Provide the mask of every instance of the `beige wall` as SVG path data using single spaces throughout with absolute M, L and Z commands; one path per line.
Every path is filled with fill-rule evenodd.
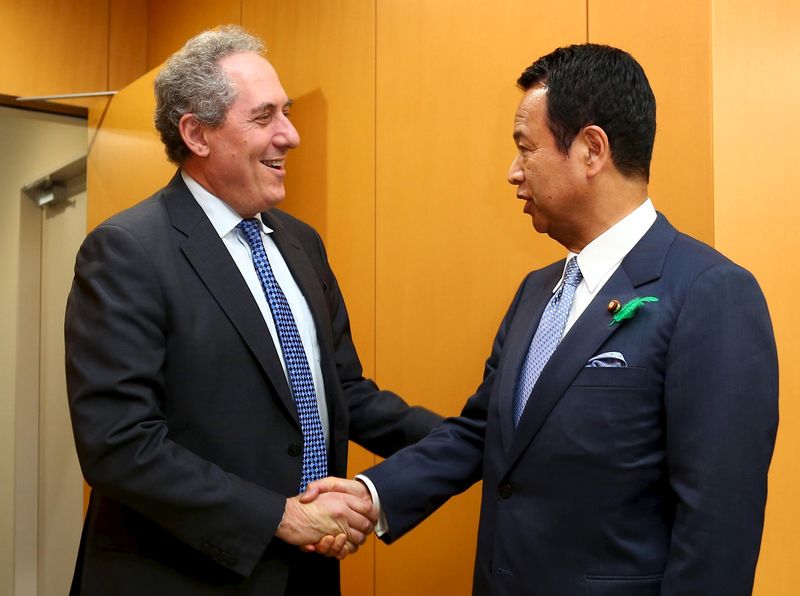
M 0 594 L 13 594 L 15 543 L 18 562 L 35 560 L 37 539 L 36 520 L 39 515 L 37 495 L 25 489 L 39 484 L 38 471 L 39 455 L 36 445 L 32 445 L 16 430 L 39 428 L 39 343 L 38 322 L 40 314 L 40 246 L 43 217 L 39 209 L 20 192 L 21 187 L 63 166 L 86 151 L 86 125 L 84 121 L 0 108 L 0 136 L 3 140 L 0 149 L 0 280 L 0 311 L 6 314 L 0 318 Z M 18 582 L 36 582 L 37 569 L 28 567 L 23 570 L 25 577 L 16 577 Z M 68 441 L 55 449 L 62 452 L 72 446 Z M 62 419 L 58 432 L 63 438 L 65 425 Z M 23 492 L 15 496 L 15 486 Z
M 37 591 L 29 595 L 62 595 L 72 579 L 83 522 L 83 500 L 82 475 L 75 448 L 68 406 L 65 373 L 64 326 L 65 306 L 72 283 L 75 256 L 86 234 L 86 191 L 85 173 L 72 179 L 67 185 L 68 201 L 46 207 L 41 214 L 41 260 L 40 359 L 39 417 L 36 432 L 28 433 L 18 425 L 16 441 L 18 447 L 34 440 L 34 433 L 38 438 L 38 474 Z M 18 393 L 17 407 L 27 397 Z M 18 484 L 17 499 L 26 488 Z M 17 457 L 18 472 L 25 463 Z M 22 560 L 17 559 L 16 568 L 20 574 Z M 19 589 L 14 596 L 27 596 Z M 85 141 L 80 148 L 85 150 Z

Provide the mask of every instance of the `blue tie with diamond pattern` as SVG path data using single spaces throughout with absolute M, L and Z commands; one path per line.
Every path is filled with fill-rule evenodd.
M 276 327 L 290 385 L 298 413 L 304 442 L 302 471 L 299 493 L 303 493 L 310 482 L 327 476 L 327 448 L 319 413 L 313 378 L 302 342 L 290 307 L 283 292 L 275 279 L 262 242 L 259 221 L 255 219 L 244 219 L 237 226 L 243 233 L 251 248 L 253 263 L 268 302 Z
M 534 386 L 544 367 L 560 342 L 571 308 L 576 288 L 582 279 L 582 275 L 577 262 L 577 257 L 572 257 L 566 267 L 563 283 L 560 289 L 554 295 L 545 308 L 534 336 L 520 374 L 515 394 L 513 414 L 515 427 L 518 424 Z

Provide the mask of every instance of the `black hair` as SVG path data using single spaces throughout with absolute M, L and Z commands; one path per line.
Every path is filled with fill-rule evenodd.
M 526 91 L 539 84 L 547 88 L 547 115 L 549 128 L 555 138 L 559 150 L 566 155 L 575 137 L 583 127 L 594 124 L 603 129 L 608 137 L 613 163 L 624 176 L 648 179 L 656 128 L 656 105 L 654 95 L 643 69 L 631 55 L 619 49 L 600 44 L 580 44 L 560 48 L 537 60 L 523 72 L 517 81 L 519 87 Z

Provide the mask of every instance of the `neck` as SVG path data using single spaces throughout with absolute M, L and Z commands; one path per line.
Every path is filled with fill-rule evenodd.
M 598 192 L 594 193 L 585 203 L 583 223 L 571 239 L 557 240 L 570 251 L 578 253 L 588 244 L 637 209 L 647 198 L 647 183 L 641 180 L 621 177 L 612 184 L 606 184 L 604 188 L 597 188 Z

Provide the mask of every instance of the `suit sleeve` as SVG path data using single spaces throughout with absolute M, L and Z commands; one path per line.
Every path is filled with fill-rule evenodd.
M 389 544 L 415 527 L 453 496 L 462 492 L 481 479 L 483 471 L 485 436 L 493 387 L 508 331 L 525 284 L 523 282 L 504 318 L 493 343 L 491 354 L 486 362 L 482 382 L 475 394 L 468 399 L 459 417 L 447 418 L 419 443 L 400 451 L 395 455 L 363 473 L 373 484 L 380 498 L 381 509 L 386 518 L 388 529 L 380 538 Z
M 334 342 L 334 354 L 338 375 L 349 410 L 349 438 L 377 455 L 388 457 L 403 447 L 413 444 L 427 435 L 442 419 L 440 415 L 420 406 L 410 406 L 399 396 L 393 392 L 382 390 L 370 379 L 364 377 L 362 367 L 352 340 L 348 313 L 337 281 L 328 263 L 325 249 L 319 236 L 314 233 L 323 266 L 321 275 L 327 286 L 326 295 L 330 312 Z
M 76 445 L 84 475 L 95 492 L 115 499 L 157 523 L 185 543 L 240 574 L 248 576 L 270 542 L 282 516 L 286 498 L 229 473 L 171 440 L 163 409 L 169 406 L 163 372 L 168 365 L 169 318 L 149 254 L 127 229 L 104 224 L 86 239 L 77 257 L 75 277 L 67 305 L 65 334 L 68 394 Z
M 765 300 L 753 276 L 728 262 L 708 270 L 695 281 L 678 316 L 667 357 L 664 393 L 668 479 L 677 500 L 670 547 L 661 592 L 662 596 L 685 596 L 719 594 L 730 596 L 750 594 L 760 545 L 767 490 L 767 475 L 776 433 L 778 413 L 778 375 L 775 343 Z

